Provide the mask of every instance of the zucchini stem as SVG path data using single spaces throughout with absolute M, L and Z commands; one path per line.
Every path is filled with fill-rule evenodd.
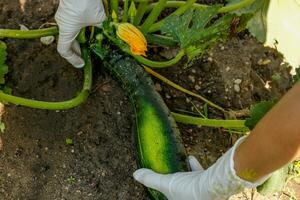
M 141 21 L 143 18 L 145 13 L 146 13 L 148 5 L 148 2 L 146 1 L 142 1 L 144 2 L 140 2 L 138 6 L 136 15 L 134 19 L 134 23 L 132 23 L 136 26 L 138 26 L 141 22 Z
M 124 0 L 124 6 L 123 11 L 122 22 L 127 22 L 128 18 L 128 14 L 129 4 L 129 0 Z
M 159 0 L 157 6 L 154 7 L 147 18 L 146 19 L 142 26 L 141 25 L 141 30 L 145 33 L 147 33 L 150 28 L 155 22 L 156 21 L 163 10 L 164 9 L 167 2 L 167 0 Z
M 87 49 L 83 48 L 82 54 L 86 64 L 84 68 L 84 82 L 83 87 L 79 95 L 72 99 L 67 101 L 59 102 L 49 102 L 34 100 L 18 97 L 12 95 L 6 94 L 2 91 L 0 91 L 0 100 L 6 102 L 33 108 L 51 110 L 61 110 L 70 109 L 75 107 L 81 104 L 86 101 L 87 98 L 91 89 L 92 83 L 92 65 L 90 55 Z
M 186 5 L 190 3 L 189 2 L 183 1 L 168 1 L 165 6 L 166 7 L 176 8 L 179 7 L 175 12 L 170 15 L 172 15 L 176 14 L 179 15 L 185 12 L 186 11 L 185 6 L 189 8 L 201 9 L 210 6 L 194 3 L 191 5 Z M 234 11 L 243 8 L 252 4 L 255 0 L 246 0 L 230 5 L 220 8 L 218 12 L 221 13 L 225 13 Z M 165 19 L 162 20 L 150 26 L 148 33 L 149 32 L 150 33 L 158 31 L 162 25 Z M 147 9 L 148 11 L 155 8 L 157 5 L 157 3 L 153 3 L 149 5 Z
M 182 123 L 188 124 L 205 126 L 209 127 L 213 127 L 218 128 L 218 127 L 223 128 L 239 128 L 244 129 L 248 128 L 245 125 L 245 120 L 226 120 L 212 119 L 208 119 L 196 117 L 175 113 L 172 112 L 172 116 L 174 117 L 175 121 Z
M 114 22 L 118 22 L 118 14 L 119 0 L 111 0 L 110 2 L 111 12 L 112 15 L 114 19 L 114 16 L 116 21 Z
M 52 27 L 50 28 L 41 29 L 33 30 L 20 30 L 4 29 L 0 29 L 0 38 L 7 38 L 24 39 L 34 39 L 43 37 L 48 36 L 56 35 L 59 33 L 57 27 Z
M 184 50 L 181 50 L 173 59 L 166 61 L 153 61 L 141 56 L 138 56 L 132 55 L 137 61 L 147 66 L 149 66 L 155 68 L 164 68 L 169 67 L 177 63 L 182 59 L 185 54 Z

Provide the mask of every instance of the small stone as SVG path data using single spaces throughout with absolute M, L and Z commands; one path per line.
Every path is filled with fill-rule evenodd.
M 170 99 L 171 97 L 167 92 L 165 95 L 167 99 Z
M 20 30 L 24 31 L 28 31 L 29 29 L 29 28 L 22 24 L 19 24 L 20 28 Z
M 201 88 L 199 85 L 195 85 L 195 89 L 198 90 L 202 89 Z
M 189 75 L 188 78 L 192 83 L 195 83 L 195 77 L 191 75 Z
M 238 93 L 240 92 L 240 86 L 236 84 L 234 86 L 234 91 Z
M 237 79 L 233 82 L 238 85 L 242 83 L 242 80 L 241 79 Z
M 230 69 L 230 67 L 226 67 L 226 68 L 227 73 Z
M 267 65 L 271 63 L 271 60 L 269 59 L 259 59 L 258 63 L 256 64 L 261 65 Z
M 208 57 L 207 60 L 207 61 L 212 62 L 213 60 L 213 58 L 212 57 Z
M 160 84 L 159 83 L 155 83 L 155 87 L 154 85 L 156 91 L 161 92 L 162 90 L 162 88 Z
M 220 51 L 221 49 L 222 51 L 226 49 L 225 48 L 222 44 L 220 47 Z
M 41 43 L 45 45 L 49 45 L 53 43 L 55 39 L 55 37 L 53 36 L 44 36 L 46 37 L 41 37 L 40 39 Z

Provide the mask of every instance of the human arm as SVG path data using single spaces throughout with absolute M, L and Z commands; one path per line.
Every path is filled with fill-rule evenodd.
M 234 158 L 236 171 L 239 176 L 250 181 L 254 181 L 265 175 L 270 173 L 295 160 L 300 157 L 300 82 L 292 88 L 258 124 L 245 141 L 240 146 L 237 150 Z
M 81 53 L 79 45 L 75 39 L 82 28 L 88 26 L 100 26 L 106 17 L 103 5 L 101 0 L 60 0 L 59 6 L 55 16 L 56 21 L 59 27 L 59 39 L 57 49 L 61 56 L 63 57 L 75 67 L 80 68 L 84 66 L 84 60 L 80 57 Z

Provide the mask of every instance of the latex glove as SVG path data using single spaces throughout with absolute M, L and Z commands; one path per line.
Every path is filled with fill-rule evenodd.
M 60 0 L 59 6 L 55 16 L 56 21 L 59 27 L 59 39 L 57 49 L 61 56 L 68 60 L 74 67 L 79 68 L 84 67 L 84 60 L 80 57 L 81 53 L 79 45 L 75 39 L 82 28 L 88 26 L 100 26 L 106 17 L 103 5 L 102 0 Z
M 146 186 L 162 192 L 169 200 L 216 200 L 227 199 L 232 195 L 242 191 L 245 187 L 250 188 L 254 188 L 263 183 L 270 176 L 267 176 L 254 183 L 243 180 L 236 175 L 233 158 L 235 150 L 245 138 L 245 137 L 237 141 L 237 143 L 220 158 L 219 158 L 217 162 L 205 171 L 203 169 L 195 157 L 188 157 L 192 172 L 183 172 L 166 175 L 159 174 L 147 169 L 139 169 L 133 175 L 135 179 Z

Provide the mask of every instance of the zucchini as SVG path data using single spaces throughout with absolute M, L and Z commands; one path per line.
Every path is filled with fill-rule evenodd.
M 187 171 L 186 154 L 178 128 L 168 109 L 160 95 L 155 91 L 152 80 L 140 65 L 132 58 L 121 54 L 116 51 L 115 52 L 111 51 L 105 54 L 103 49 L 99 46 L 95 45 L 91 47 L 95 53 L 103 59 L 103 66 L 119 82 L 130 99 L 134 109 L 135 114 L 136 128 L 135 138 L 138 155 L 138 161 L 139 167 L 151 169 L 156 172 L 165 174 L 178 172 L 181 171 Z M 151 197 L 156 200 L 163 200 L 167 198 L 162 194 L 149 188 L 149 190 Z

